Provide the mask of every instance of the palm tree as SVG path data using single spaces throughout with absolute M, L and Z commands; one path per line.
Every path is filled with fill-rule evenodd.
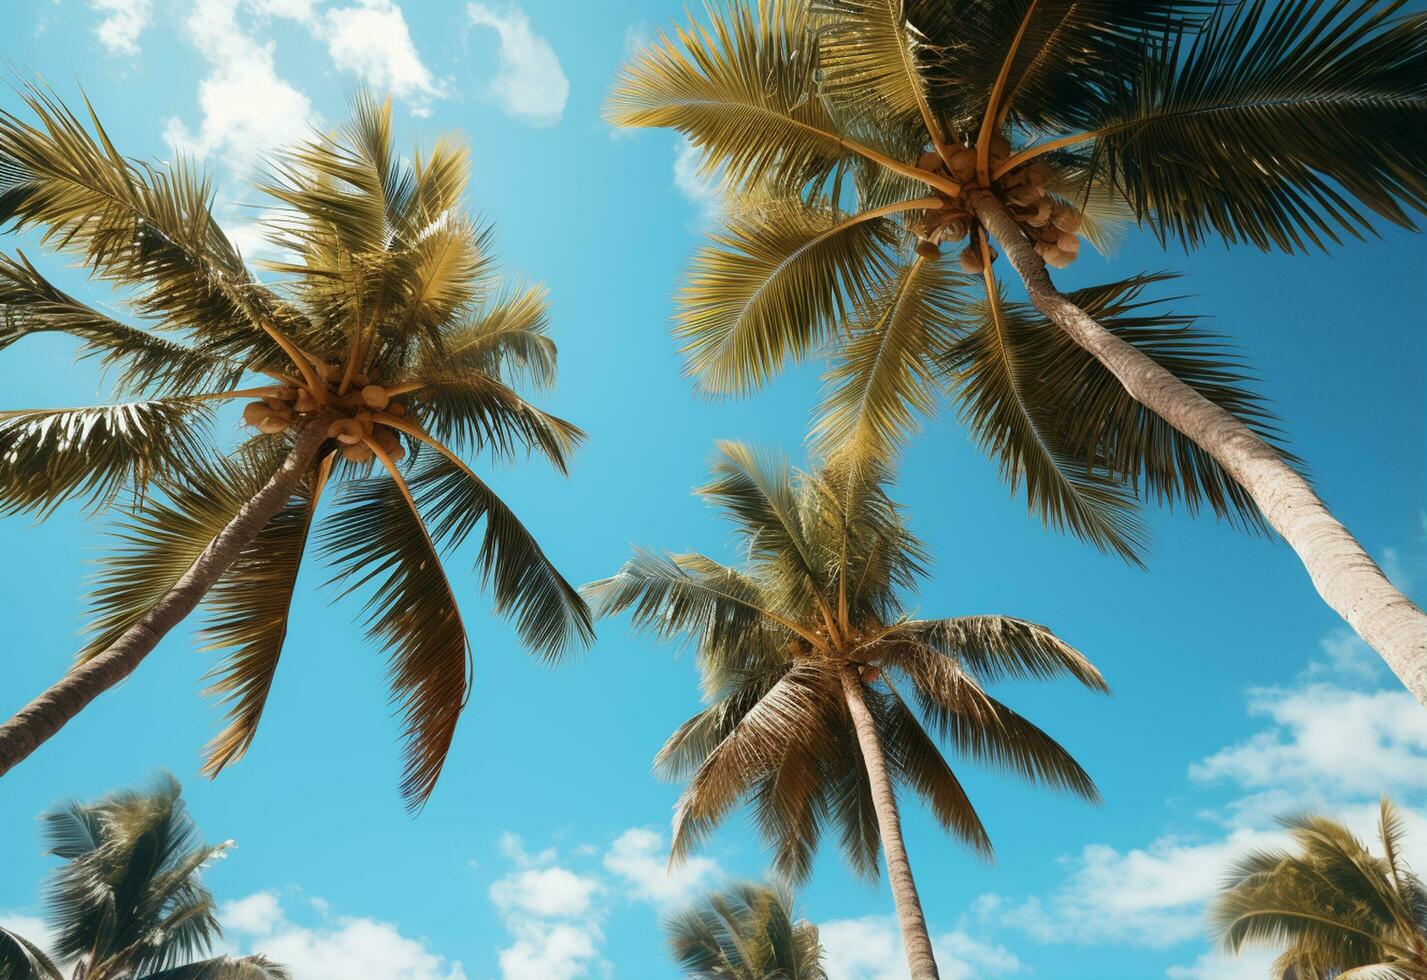
M 261 956 L 205 958 L 212 945 L 222 934 L 213 897 L 201 880 L 203 870 L 233 847 L 232 840 L 213 847 L 203 843 L 181 797 L 181 786 L 172 776 L 164 775 L 147 792 L 121 791 L 95 804 L 65 803 L 43 816 L 49 853 L 67 862 L 48 880 L 46 896 L 54 948 L 48 957 L 36 944 L 0 928 L 0 980 L 65 980 L 56 962 L 71 964 L 71 980 L 288 980 L 288 971 Z
M 407 747 L 403 792 L 413 806 L 429 797 L 469 692 L 470 645 L 438 552 L 464 540 L 485 520 L 477 565 L 499 612 L 512 616 L 525 644 L 548 661 L 592 635 L 588 610 L 517 517 L 464 460 L 471 453 L 541 452 L 561 470 L 584 435 L 574 425 L 536 409 L 510 386 L 519 381 L 551 385 L 557 364 L 540 286 L 502 288 L 494 272 L 489 229 L 474 224 L 460 208 L 468 173 L 467 153 L 448 138 L 405 162 L 392 149 L 390 105 L 359 97 L 348 127 L 285 153 L 264 188 L 276 202 L 268 230 L 286 257 L 267 266 L 281 277 L 275 285 L 258 281 L 213 218 L 209 183 L 185 164 L 150 166 L 121 157 L 91 110 L 92 131 L 46 91 L 24 93 L 38 125 L 0 114 L 0 223 L 43 230 L 42 242 L 83 259 L 93 279 L 129 288 L 131 306 L 160 333 L 121 323 L 60 292 L 22 254 L 0 261 L 0 346 L 43 331 L 70 334 L 118 375 L 119 404 L 77 409 L 12 411 L 0 414 L 0 512 L 46 515 L 65 501 L 130 505 L 93 594 L 92 638 L 69 674 L 0 727 L 0 775 L 27 756 L 99 694 L 124 678 L 206 595 L 210 648 L 226 651 L 209 690 L 229 707 L 229 726 L 208 746 L 206 772 L 215 774 L 251 744 L 282 651 L 294 586 L 316 520 L 323 518 L 322 542 L 348 592 L 366 588 L 369 635 L 390 651 L 394 701 L 403 720 Z M 214 407 L 229 399 L 248 400 L 242 421 L 257 431 L 226 456 L 207 438 Z M 329 485 L 338 492 L 330 515 L 317 507 Z
M 656 770 L 670 778 L 690 777 L 675 817 L 671 859 L 680 861 L 744 798 L 750 799 L 780 875 L 792 883 L 806 879 L 824 822 L 836 824 L 845 854 L 855 871 L 875 877 L 880 843 L 913 978 L 937 976 L 928 934 L 902 837 L 894 786 L 909 787 L 925 800 L 943 827 L 985 856 L 992 850 L 988 836 L 964 790 L 901 691 L 908 690 L 934 731 L 971 757 L 1090 800 L 1099 798 L 1088 775 L 1055 740 L 982 690 L 982 683 L 1004 678 L 1070 675 L 1095 691 L 1107 691 L 1101 675 L 1084 657 L 1041 625 L 1000 615 L 918 620 L 907 613 L 904 596 L 927 571 L 928 555 L 885 492 L 880 474 L 842 466 L 794 474 L 782 460 L 736 443 L 722 443 L 710 483 L 697 492 L 724 510 L 748 548 L 745 568 L 729 567 L 701 554 L 663 555 L 640 551 L 614 577 L 585 586 L 598 616 L 632 610 L 635 626 L 667 638 L 682 636 L 696 644 L 708 706 L 680 727 L 656 757 Z
M 1287 947 L 1272 968 L 1275 980 L 1422 980 L 1427 977 L 1427 888 L 1402 862 L 1403 827 L 1400 814 L 1386 797 L 1380 807 L 1379 835 L 1383 856 L 1374 855 L 1342 824 L 1325 817 L 1308 814 L 1282 819 L 1296 847 L 1292 850 L 1257 851 L 1244 856 L 1234 866 L 1211 908 L 1211 919 L 1224 947 L 1235 954 L 1248 944 Z
M 676 332 L 692 376 L 710 393 L 743 393 L 760 386 L 786 362 L 825 346 L 836 356 L 818 430 L 824 449 L 888 459 L 946 391 L 972 432 L 1043 520 L 1132 559 L 1141 551 L 1136 498 L 1173 502 L 1276 529 L 1298 553 L 1321 596 L 1375 648 L 1417 699 L 1427 705 L 1427 617 L 1397 589 L 1327 508 L 1274 439 L 1274 422 L 1216 339 L 1149 303 L 1143 292 L 1163 277 L 1147 274 L 1063 295 L 1045 269 L 1075 260 L 1083 237 L 1104 248 L 1120 216 L 1191 249 L 1216 239 L 1293 252 L 1371 233 L 1370 214 L 1407 228 L 1427 206 L 1427 17 L 1397 14 L 1402 0 L 1247 0 L 733 0 L 633 56 L 616 81 L 607 112 L 617 126 L 672 127 L 702 152 L 704 173 L 720 179 L 733 207 L 694 262 L 681 295 Z M 994 239 L 1029 293 L 1030 306 L 1006 303 L 995 273 Z M 963 240 L 959 276 L 949 267 L 941 245 Z
M 664 923 L 671 955 L 686 976 L 703 980 L 826 980 L 821 964 L 822 951 L 816 926 L 806 921 L 795 920 L 792 893 L 785 888 L 745 882 L 735 883 L 718 892 L 712 892 L 669 917 Z

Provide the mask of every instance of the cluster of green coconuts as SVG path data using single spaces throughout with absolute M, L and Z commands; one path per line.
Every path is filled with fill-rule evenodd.
M 341 367 L 320 362 L 315 366 L 317 374 L 330 390 L 329 408 L 347 414 L 329 423 L 327 435 L 341 444 L 343 458 L 354 463 L 368 463 L 376 456 L 366 440 L 372 440 L 393 463 L 404 457 L 405 451 L 395 430 L 382 422 L 374 413 L 400 418 L 407 414 L 404 404 L 391 396 L 384 386 L 372 382 L 363 374 L 355 374 L 353 388 L 345 395 L 338 396 L 334 384 L 341 377 Z M 306 388 L 290 386 L 272 388 L 273 393 L 246 405 L 243 411 L 243 422 L 265 434 L 278 434 L 290 429 L 321 408 L 312 392 Z
M 1044 261 L 1055 268 L 1065 268 L 1078 257 L 1083 216 L 1074 206 L 1051 199 L 1046 190 L 1055 173 L 1045 163 L 1037 161 L 1012 169 L 993 182 L 992 191 L 1000 198 Z M 961 268 L 969 274 L 981 274 L 984 266 L 982 251 L 974 237 L 975 219 L 957 197 L 943 197 L 945 207 L 928 211 L 911 226 L 917 237 L 916 253 L 930 259 L 940 255 L 942 243 L 971 239 L 959 256 Z M 946 162 L 934 150 L 921 154 L 919 168 L 945 175 L 966 187 L 977 181 L 977 150 L 973 147 L 958 147 Z M 1009 159 L 1011 148 L 1006 138 L 994 135 L 987 155 L 992 172 Z M 993 261 L 998 254 L 993 250 L 987 249 Z

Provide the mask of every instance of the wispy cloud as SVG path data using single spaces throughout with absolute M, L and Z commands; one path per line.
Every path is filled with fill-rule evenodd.
M 501 851 L 517 868 L 491 884 L 488 894 L 512 938 L 511 944 L 500 949 L 498 954 L 503 980 L 573 980 L 605 967 L 599 953 L 605 937 L 601 928 L 602 910 L 594 905 L 595 897 L 605 892 L 606 884 L 595 874 L 577 872 L 560 864 L 558 852 L 552 847 L 530 855 L 517 835 L 505 834 L 501 841 Z
M 326 903 L 315 899 L 309 903 L 321 921 L 311 927 L 292 922 L 275 893 L 264 891 L 222 905 L 218 915 L 236 952 L 260 952 L 290 968 L 294 976 L 309 980 L 348 980 L 353 977 L 367 977 L 376 980 L 467 980 L 460 963 L 450 961 L 429 949 L 424 940 L 407 937 L 393 924 L 369 918 L 332 916 Z
M 138 39 L 152 19 L 152 0 L 88 0 L 89 7 L 102 15 L 94 29 L 96 36 L 111 55 L 133 56 L 139 54 Z
M 673 868 L 669 868 L 667 843 L 659 833 L 645 828 L 635 828 L 625 832 L 616 839 L 603 859 L 603 866 L 618 877 L 633 897 L 658 904 L 668 904 L 688 901 L 712 886 L 723 877 L 723 872 L 716 860 L 700 856 L 691 857 Z
M 702 172 L 699 151 L 686 139 L 681 137 L 676 147 L 673 169 L 673 179 L 675 188 L 698 209 L 701 222 L 706 225 L 710 224 L 719 216 L 722 206 L 722 195 L 718 180 Z
M 499 5 L 476 2 L 468 5 L 467 10 L 472 25 L 493 29 L 498 36 L 497 71 L 488 84 L 489 91 L 506 114 L 534 126 L 552 126 L 561 120 L 569 95 L 569 82 L 553 49 L 546 39 L 535 33 L 527 14 L 513 3 Z
M 900 934 L 896 921 L 888 916 L 866 916 L 861 918 L 832 920 L 818 925 L 829 980 L 905 980 L 908 976 Z M 991 980 L 1023 973 L 1023 966 L 1018 958 L 1003 946 L 975 939 L 962 929 L 933 935 L 933 947 L 942 980 Z

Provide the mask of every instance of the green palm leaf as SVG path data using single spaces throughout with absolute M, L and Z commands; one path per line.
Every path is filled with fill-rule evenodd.
M 92 509 L 104 509 L 126 490 L 141 494 L 151 482 L 178 476 L 197 466 L 208 449 L 206 442 L 209 413 L 203 403 L 182 399 L 155 399 L 88 408 L 0 411 L 0 513 L 36 513 L 45 517 L 63 502 L 80 498 Z
M 491 377 L 464 370 L 433 369 L 415 382 L 422 386 L 407 397 L 414 415 L 432 436 L 455 449 L 469 448 L 473 452 L 488 451 L 499 458 L 513 458 L 521 449 L 543 453 L 562 473 L 567 471 L 568 459 L 584 440 L 584 432 L 571 423 L 538 409 L 505 385 Z
M 921 113 L 927 104 L 928 85 L 922 65 L 933 56 L 925 39 L 908 21 L 905 0 L 815 0 L 812 6 L 819 25 L 819 60 L 824 92 L 851 111 L 893 117 Z
M 890 271 L 887 252 L 892 240 L 887 219 L 855 220 L 832 207 L 779 198 L 732 216 L 697 254 L 680 296 L 675 333 L 690 374 L 709 392 L 744 393 L 760 386 L 790 359 L 800 359 L 827 337 L 844 315 L 867 299 Z
M 1254 0 L 1220 7 L 1204 29 L 1187 38 L 1178 31 L 1147 47 L 1140 72 L 1112 90 L 1100 115 L 1086 122 L 1110 178 L 1119 184 L 1142 220 L 1159 235 L 1195 247 L 1211 235 L 1289 252 L 1338 241 L 1340 232 L 1360 237 L 1371 229 L 1367 211 L 1396 224 L 1412 227 L 1412 213 L 1427 213 L 1427 186 L 1420 133 L 1427 124 L 1427 37 L 1420 14 L 1398 15 L 1402 2 L 1316 0 L 1274 5 Z

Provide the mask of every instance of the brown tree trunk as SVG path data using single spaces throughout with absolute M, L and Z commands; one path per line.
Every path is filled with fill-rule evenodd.
M 326 421 L 309 423 L 299 436 L 285 461 L 253 498 L 245 504 L 172 587 L 149 611 L 103 652 L 75 668 L 0 726 L 0 777 L 23 760 L 56 733 L 95 698 L 128 676 L 172 628 L 187 616 L 245 548 L 292 497 L 326 436 Z
M 1200 395 L 1146 355 L 1113 334 L 1055 289 L 1044 264 L 1009 214 L 993 195 L 984 190 L 969 193 L 969 205 L 1000 244 L 1024 283 L 1032 304 L 1111 371 L 1130 395 L 1208 452 L 1253 498 L 1265 517 L 1297 553 L 1321 597 L 1377 652 L 1418 702 L 1427 705 L 1427 615 L 1398 590 L 1344 526 L 1332 515 L 1309 483 L 1239 419 Z
M 901 930 L 911 980 L 938 980 L 939 976 L 924 915 L 904 845 L 896 801 L 875 721 L 865 703 L 860 679 L 852 670 L 844 670 L 841 675 L 844 696 L 853 721 L 871 789 L 888 877 Z

